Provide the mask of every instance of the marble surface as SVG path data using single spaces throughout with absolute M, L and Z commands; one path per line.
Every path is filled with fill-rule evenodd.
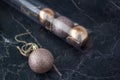
M 33 21 L 5 3 L 1 1 L 0 2 L 0 80 L 120 80 L 120 14 L 120 1 L 118 0 L 42 0 L 40 1 L 49 6 L 60 13 L 66 16 L 84 26 L 87 28 L 90 36 L 90 39 L 88 45 L 89 48 L 85 50 L 81 50 L 79 51 L 68 44 L 53 34 L 46 30 L 40 25 Z M 55 64 L 59 70 L 62 74 L 62 79 L 60 79 L 58 75 L 53 68 L 48 73 L 42 74 L 37 74 L 31 71 L 28 65 L 28 60 L 27 58 L 22 56 L 16 48 L 17 45 L 22 45 L 18 43 L 17 43 L 14 38 L 16 34 L 23 33 L 25 32 L 31 32 L 31 36 L 22 37 L 20 38 L 29 42 L 34 42 L 43 47 L 48 49 L 53 53 L 55 60 Z

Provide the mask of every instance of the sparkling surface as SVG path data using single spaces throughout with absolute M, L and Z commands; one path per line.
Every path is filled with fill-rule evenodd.
M 73 26 L 73 22 L 71 21 L 67 18 L 63 16 L 60 16 L 56 18 L 56 20 L 55 18 L 53 22 L 52 29 L 53 33 L 61 38 L 64 38 L 68 36 L 69 34 L 69 32 Z
M 31 54 L 30 54 L 28 62 L 30 67 L 34 72 L 39 73 L 43 73 L 47 72 L 53 67 L 54 59 L 54 58 L 51 52 L 46 49 L 41 48 L 39 49 L 34 50 Z

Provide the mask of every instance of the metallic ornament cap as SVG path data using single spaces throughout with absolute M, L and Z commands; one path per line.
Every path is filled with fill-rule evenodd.
M 88 39 L 88 33 L 86 29 L 82 26 L 78 25 L 77 25 L 71 29 L 70 32 L 70 36 L 68 37 L 71 37 L 72 40 L 75 40 L 72 42 L 74 42 L 80 45 L 81 46 L 85 45 Z M 69 38 L 69 39 L 70 39 L 70 38 Z

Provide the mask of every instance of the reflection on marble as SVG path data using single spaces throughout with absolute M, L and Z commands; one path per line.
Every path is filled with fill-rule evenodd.
M 86 50 L 82 51 L 79 51 L 74 48 L 63 41 L 48 31 L 43 28 L 42 27 L 42 26 L 31 20 L 13 8 L 4 3 L 5 2 L 0 1 L 0 80 L 59 80 L 59 76 L 57 74 L 54 69 L 50 70 L 48 73 L 42 74 L 36 74 L 29 69 L 27 58 L 22 56 L 16 48 L 16 45 L 21 45 L 14 40 L 14 36 L 17 34 L 27 32 L 31 32 L 31 36 L 22 37 L 21 39 L 23 39 L 29 42 L 34 42 L 43 47 L 49 49 L 53 54 L 55 58 L 55 63 L 58 68 L 63 75 L 62 78 L 64 80 L 119 80 L 120 78 L 120 53 L 119 55 L 120 49 L 119 50 L 120 44 L 120 14 L 119 16 L 120 10 L 120 4 L 119 0 L 105 0 L 101 2 L 103 0 L 93 0 L 90 2 L 86 2 L 89 0 L 64 0 L 64 2 L 61 0 L 55 0 L 52 2 L 48 0 L 47 1 L 43 0 L 40 1 L 51 7 L 55 10 L 84 26 L 88 29 L 90 36 L 89 46 L 90 48 Z

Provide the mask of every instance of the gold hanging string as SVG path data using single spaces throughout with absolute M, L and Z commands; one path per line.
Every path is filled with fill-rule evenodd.
M 18 37 L 25 36 L 26 35 L 30 35 L 32 33 L 22 33 L 17 35 L 16 34 L 15 39 L 17 42 L 26 44 L 28 42 L 21 40 L 19 40 Z
M 20 46 L 16 46 L 16 47 L 20 52 L 22 55 L 28 57 L 30 53 L 31 52 L 39 48 L 37 44 L 35 43 L 31 43 L 33 42 L 27 43 L 26 41 L 20 40 L 17 38 L 19 37 L 27 35 L 30 35 L 32 33 L 22 33 L 20 34 L 19 34 L 15 36 L 15 40 L 20 43 L 24 43 L 23 44 L 20 48 Z

